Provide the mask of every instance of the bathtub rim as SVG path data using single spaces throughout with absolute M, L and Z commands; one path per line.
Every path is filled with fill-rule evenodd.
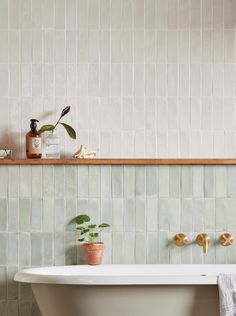
M 227 273 L 229 274 L 236 273 L 236 264 L 212 264 L 208 265 L 200 264 L 183 264 L 179 265 L 163 264 L 146 264 L 144 265 L 113 265 L 91 266 L 83 265 L 42 267 L 25 269 L 16 273 L 14 280 L 18 282 L 27 283 L 74 285 L 212 285 L 217 284 L 217 278 L 220 273 Z M 75 270 L 80 268 L 86 271 L 86 275 L 75 274 Z M 132 275 L 122 273 L 121 269 L 133 270 Z M 58 270 L 64 271 L 64 273 L 58 274 L 54 274 Z M 151 274 L 148 269 L 152 271 L 156 269 L 156 272 Z M 50 270 L 55 272 L 53 274 L 49 274 Z M 110 273 L 103 273 L 108 269 Z M 114 269 L 114 273 L 112 273 L 112 269 Z M 161 270 L 158 273 L 158 268 Z

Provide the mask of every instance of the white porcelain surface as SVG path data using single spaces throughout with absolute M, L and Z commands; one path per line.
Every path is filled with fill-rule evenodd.
M 90 266 L 84 265 L 53 267 L 46 267 L 27 269 L 17 273 L 14 280 L 20 282 L 33 283 L 59 284 L 98 285 L 150 285 L 182 285 L 213 284 L 217 284 L 217 276 L 221 273 L 236 273 L 236 267 L 235 263 L 230 265 L 112 265 Z

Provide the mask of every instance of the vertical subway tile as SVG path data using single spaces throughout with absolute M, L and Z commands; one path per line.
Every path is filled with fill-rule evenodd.
M 89 167 L 87 166 L 78 166 L 78 196 L 81 197 L 86 197 L 88 196 L 89 184 Z
M 64 199 L 55 199 L 54 210 L 54 231 L 58 232 L 61 231 L 61 233 L 64 229 L 65 225 L 65 203 Z
M 227 208 L 225 216 L 226 216 L 227 230 L 231 231 L 236 230 L 236 220 L 235 216 L 236 200 L 235 198 L 230 198 L 232 199 L 228 199 L 227 204 Z
M 145 167 L 141 166 L 136 166 L 135 169 L 135 195 L 140 197 L 141 196 L 145 196 L 146 194 L 146 184 L 145 171 Z
M 89 214 L 91 218 L 94 223 L 99 223 L 101 216 L 101 202 L 99 198 L 90 198 L 88 202 L 88 208 Z
M 104 264 L 108 264 L 112 263 L 112 233 L 107 231 L 103 231 L 101 234 L 101 239 L 105 244 L 106 246 L 103 257 L 103 262 Z
M 158 176 L 159 182 L 158 186 L 159 188 L 159 196 L 160 198 L 169 197 L 169 167 L 167 166 L 160 166 L 159 169 L 159 178 Z
M 42 227 L 44 232 L 51 232 L 53 231 L 54 223 L 54 199 L 52 198 L 44 198 L 43 201 L 43 210 Z
M 42 176 L 42 166 L 32 166 L 32 197 L 35 198 L 41 198 L 42 196 L 43 185 Z
M 228 166 L 227 169 L 227 196 L 230 197 L 236 197 L 236 187 L 235 180 L 236 170 L 235 166 Z
M 65 193 L 66 197 L 77 197 L 77 183 L 78 179 L 77 174 L 77 167 L 75 166 L 65 166 Z
M 157 199 L 151 198 L 147 198 L 146 201 L 146 214 L 147 228 L 146 226 L 147 231 L 152 232 L 156 232 L 158 227 L 158 203 Z
M 129 198 L 131 198 L 135 196 L 135 167 L 133 166 L 124 166 L 124 197 Z
M 9 178 L 8 180 L 8 168 L 5 167 L 7 166 L 0 166 L 0 176 L 2 185 L 0 187 L 0 197 L 7 197 L 7 192 Z
M 154 264 L 158 262 L 158 243 L 157 232 L 151 232 L 147 233 L 147 263 L 150 264 Z
M 7 230 L 7 216 L 8 208 L 7 210 L 8 205 L 7 203 L 7 199 L 1 199 L 0 197 L 0 231 L 2 231 L 2 232 Z
M 46 197 L 52 197 L 54 194 L 54 170 L 53 166 L 48 165 L 44 165 L 46 166 L 43 166 L 43 196 Z
M 208 232 L 212 232 L 215 231 L 215 223 L 216 219 L 215 210 L 215 199 L 211 198 L 207 198 L 209 199 L 205 199 L 204 204 L 204 230 Z
M 213 197 L 215 193 L 215 167 L 213 166 L 205 166 L 204 169 L 204 196 L 207 197 Z
M 145 200 L 143 199 L 139 199 L 139 198 L 135 200 L 135 228 L 136 232 L 145 232 L 146 228 L 146 209 Z
M 8 193 L 9 197 L 18 197 L 19 195 L 19 166 L 9 166 L 8 168 L 9 176 Z
M 122 263 L 127 264 L 134 264 L 135 262 L 135 233 L 133 232 L 125 232 L 123 236 L 123 258 Z
M 181 215 L 180 203 L 180 199 L 169 199 L 168 202 L 168 216 L 169 226 L 169 230 L 173 232 L 174 231 L 180 231 Z
M 169 240 L 168 231 L 159 231 L 159 263 L 162 264 L 166 264 L 170 263 L 170 259 L 169 248 Z
M 7 239 L 7 264 L 10 265 L 17 265 L 18 263 L 18 248 L 19 244 L 18 235 L 17 233 L 9 233 Z
M 202 166 L 194 166 L 193 169 L 193 195 L 195 198 L 199 198 L 204 196 L 204 167 Z
M 152 197 L 157 197 L 158 195 L 158 170 L 157 166 L 146 166 L 146 192 L 147 196 Z
M 19 262 L 20 266 L 25 267 L 30 266 L 30 233 L 20 233 L 19 238 Z
M 19 211 L 20 217 L 19 215 L 20 223 L 20 231 L 25 232 L 29 232 L 31 228 L 31 201 L 30 199 L 22 198 L 19 201 Z
M 128 232 L 132 232 L 135 231 L 135 200 L 133 199 L 125 199 L 124 202 L 124 230 Z
M 227 168 L 229 167 L 221 166 L 216 166 L 215 169 L 215 196 L 218 198 L 222 197 L 226 197 L 227 195 Z
M 181 262 L 181 249 L 180 247 L 176 247 L 173 243 L 171 244 L 170 245 L 170 241 L 168 246 L 169 248 L 170 260 L 170 264 L 180 264 Z M 170 232 L 169 240 L 172 239 L 172 236 L 175 235 L 175 232 Z
M 112 196 L 115 197 L 121 197 L 123 194 L 123 166 L 112 166 L 112 176 L 111 180 L 112 190 Z
M 42 264 L 42 234 L 40 233 L 31 233 L 31 265 L 34 266 L 41 266 Z
M 228 200 L 225 198 L 216 198 L 215 201 L 215 217 L 216 215 L 215 224 L 215 230 L 218 231 L 223 231 L 228 229 L 227 226 L 227 216 L 228 204 Z
M 20 176 L 19 180 L 20 188 L 20 196 L 23 197 L 30 197 L 31 195 L 31 166 L 20 166 Z
M 45 266 L 49 266 L 53 265 L 53 256 L 55 256 L 54 252 L 53 254 L 54 248 L 53 249 L 54 244 L 53 235 L 52 233 L 45 233 L 42 235 L 43 249 L 43 261 L 42 265 Z
M 101 197 L 108 198 L 112 197 L 111 196 L 111 166 L 101 166 Z
M 169 226 L 168 211 L 169 208 L 168 203 L 168 199 L 166 199 L 160 198 L 158 201 L 158 206 L 159 216 L 158 220 L 159 224 L 159 230 L 169 230 Z
M 113 232 L 112 241 L 113 241 L 112 246 L 112 263 L 115 264 L 121 262 L 122 262 L 123 258 L 122 259 L 123 253 L 123 233 L 121 232 Z
M 117 198 L 112 200 L 112 230 L 116 232 L 117 231 L 123 231 L 124 229 L 123 225 L 124 219 L 123 221 L 124 216 L 123 205 L 123 199 L 119 199 Z
M 193 201 L 193 231 L 196 232 L 200 232 L 204 230 L 204 199 L 196 199 L 194 200 Z
M 42 199 L 38 199 L 36 198 L 31 200 L 31 230 L 34 231 L 41 231 L 42 229 L 42 206 L 43 202 Z
M 54 191 L 55 197 L 62 198 L 65 196 L 65 170 L 64 166 L 54 166 Z
M 193 180 L 192 167 L 190 166 L 184 166 L 180 169 L 182 169 L 181 178 L 181 191 L 182 197 L 192 197 L 193 193 Z
M 75 231 L 75 226 L 74 219 L 76 215 L 77 207 L 77 201 L 78 200 L 70 198 L 72 199 L 66 199 L 65 210 L 65 229 L 68 231 Z
M 64 232 L 56 232 L 54 235 L 54 263 L 57 267 L 59 265 L 64 265 L 65 263 L 65 239 Z
M 19 200 L 16 198 L 9 198 L 8 201 L 8 231 L 10 232 L 14 232 L 18 231 L 19 227 Z
M 180 197 L 180 179 L 181 171 L 180 166 L 170 166 L 169 169 L 169 182 L 170 190 L 169 188 L 171 198 L 175 198 Z
M 187 232 L 188 231 L 192 231 L 193 227 L 192 225 L 193 223 L 193 203 L 192 199 L 188 199 L 184 198 L 186 199 L 182 199 L 181 212 L 181 231 Z
M 100 166 L 89 166 L 89 195 L 92 197 L 98 197 L 100 196 L 101 186 L 101 177 Z
M 145 264 L 146 262 L 146 237 L 145 233 L 140 232 L 136 232 L 135 241 L 135 263 L 138 264 Z
M 101 199 L 101 221 L 102 223 L 106 223 L 111 224 L 112 222 L 112 214 L 113 210 L 112 207 L 112 203 L 111 199 Z M 111 229 L 109 228 L 105 230 L 107 231 Z M 123 213 L 120 214 L 123 215 Z M 122 217 L 123 219 L 123 216 Z
M 75 231 L 66 232 L 65 239 L 65 264 L 68 265 L 72 265 L 77 263 L 77 258 L 76 239 L 77 241 L 76 235 L 76 231 L 74 230 Z

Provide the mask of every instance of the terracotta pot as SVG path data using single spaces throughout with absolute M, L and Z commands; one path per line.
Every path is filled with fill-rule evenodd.
M 87 263 L 90 265 L 99 265 L 102 263 L 102 259 L 104 248 L 104 243 L 102 242 L 99 242 L 95 243 L 87 243 L 83 244 L 83 246 L 86 252 L 87 259 Z

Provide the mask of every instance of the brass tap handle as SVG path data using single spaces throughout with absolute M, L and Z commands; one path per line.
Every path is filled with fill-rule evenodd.
M 228 246 L 232 245 L 234 241 L 234 236 L 233 238 L 232 234 L 229 233 L 225 233 L 221 235 L 219 239 L 220 244 L 223 246 Z
M 208 251 L 208 247 L 210 242 L 210 238 L 208 234 L 204 233 L 202 233 L 198 235 L 196 239 L 197 244 L 202 247 L 203 247 L 203 252 L 205 255 Z
M 173 239 L 174 239 L 174 243 L 177 244 L 175 245 L 181 247 L 186 245 L 188 242 L 188 237 L 183 233 L 179 233 L 175 235 Z

